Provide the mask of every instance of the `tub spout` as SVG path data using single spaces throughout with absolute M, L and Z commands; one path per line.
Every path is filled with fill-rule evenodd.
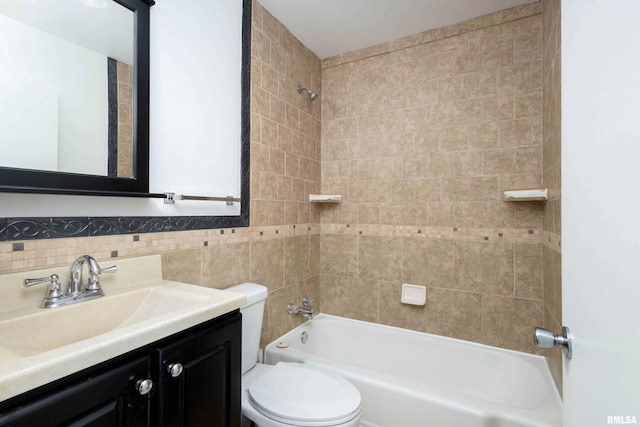
M 308 309 L 296 306 L 294 304 L 290 303 L 289 303 L 287 307 L 287 312 L 290 314 L 298 314 L 303 316 L 310 320 L 312 320 L 314 316 L 314 310 L 312 309 Z
M 299 307 L 291 303 L 288 304 L 287 309 L 288 314 L 297 314 L 301 315 L 310 320 L 314 319 L 314 309 L 310 308 L 313 304 L 313 300 L 310 298 L 305 296 L 302 301 L 304 306 Z

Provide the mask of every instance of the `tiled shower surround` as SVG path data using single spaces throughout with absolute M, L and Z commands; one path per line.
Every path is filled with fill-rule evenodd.
M 321 211 L 320 286 L 323 311 L 356 318 L 465 339 L 518 350 L 534 352 L 530 328 L 543 323 L 543 203 L 533 202 L 510 203 L 502 201 L 502 190 L 542 187 L 542 26 L 541 3 L 535 3 L 324 60 L 322 74 L 322 192 L 343 195 L 343 204 L 323 206 Z M 427 286 L 427 303 L 424 308 L 399 303 L 402 282 Z
M 562 329 L 562 284 L 561 267 L 562 261 L 561 246 L 561 115 L 560 42 L 561 38 L 560 17 L 561 0 L 543 0 L 543 62 L 544 66 L 543 87 L 543 160 L 543 180 L 545 187 L 550 189 L 550 201 L 546 203 L 544 214 L 544 244 L 543 255 L 544 287 L 544 327 L 557 333 Z M 551 372 L 561 393 L 562 393 L 562 354 L 559 350 L 546 353 Z
M 504 189 L 534 188 L 543 186 L 543 122 L 543 30 L 542 3 L 534 3 L 321 61 L 254 0 L 251 77 L 251 224 L 249 228 L 149 234 L 88 238 L 27 241 L 22 252 L 9 243 L 0 243 L 0 270 L 7 271 L 70 263 L 77 256 L 88 252 L 99 258 L 161 253 L 165 278 L 220 288 L 249 280 L 264 284 L 270 289 L 262 335 L 263 345 L 303 321 L 286 313 L 287 302 L 299 303 L 303 295 L 314 297 L 318 311 L 465 339 L 534 353 L 530 328 L 547 322 L 546 312 L 556 307 L 546 295 L 548 237 L 559 247 L 558 233 L 547 227 L 547 209 L 543 203 L 506 203 L 500 198 Z M 402 282 L 428 286 L 425 308 L 400 304 L 400 290 Z M 308 203 L 307 194 L 321 192 L 342 194 L 344 203 L 333 206 Z M 315 103 L 294 90 L 298 82 L 321 94 Z

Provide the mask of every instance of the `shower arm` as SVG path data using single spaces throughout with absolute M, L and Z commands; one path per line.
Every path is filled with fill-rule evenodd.
M 317 93 L 299 84 L 296 85 L 296 91 L 297 89 L 298 93 L 303 93 L 301 92 L 305 91 L 309 97 L 310 100 L 313 101 L 316 99 L 317 99 L 318 95 Z

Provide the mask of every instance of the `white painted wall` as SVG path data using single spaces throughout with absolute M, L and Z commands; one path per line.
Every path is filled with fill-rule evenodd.
M 15 118 L 21 119 L 22 123 L 14 123 L 15 129 L 39 127 L 54 120 L 58 122 L 57 140 L 58 152 L 57 170 L 102 175 L 107 175 L 107 113 L 108 109 L 106 63 L 105 57 L 60 38 L 0 15 L 0 70 L 6 83 L 21 86 L 32 82 L 32 87 L 48 87 L 50 92 L 58 93 L 57 110 L 39 108 L 16 111 L 20 106 L 29 107 L 27 98 L 23 103 L 9 105 L 6 98 L 2 103 L 2 108 L 13 108 Z M 35 145 L 25 144 L 25 136 L 4 133 L 0 136 L 2 146 L 14 146 L 29 155 L 40 148 L 38 141 Z M 57 117 L 43 117 L 41 123 L 41 114 L 47 113 L 52 114 L 57 112 Z M 0 163 L 6 165 L 4 158 Z M 30 165 L 37 169 L 39 165 Z
M 208 2 L 198 0 L 159 1 L 151 8 L 151 61 L 150 146 L 151 154 L 150 191 L 155 192 L 171 191 L 180 194 L 223 196 L 240 196 L 240 104 L 241 30 L 242 2 L 235 0 L 219 0 Z M 220 202 L 178 202 L 173 205 L 164 205 L 160 199 L 140 199 L 103 197 L 0 194 L 0 216 L 124 216 L 147 215 L 235 215 L 240 213 L 240 203 L 230 207 Z
M 179 194 L 214 196 L 240 195 L 241 26 L 242 2 L 237 0 L 218 0 L 214 2 L 204 2 L 197 0 L 186 0 L 178 2 L 158 2 L 151 10 L 151 33 L 150 192 L 162 192 L 170 191 Z M 175 212 L 186 211 L 209 215 L 214 207 L 216 212 L 228 214 L 239 213 L 239 204 L 227 208 L 223 203 L 199 202 L 181 202 L 173 206 Z
M 564 362 L 564 427 L 585 427 L 640 423 L 640 332 L 638 310 L 640 302 L 640 276 L 637 269 L 640 256 L 640 229 L 637 225 L 640 201 L 638 197 L 640 146 L 640 2 L 633 0 L 562 0 L 562 190 L 563 320 L 575 337 L 572 360 Z
M 58 92 L 52 87 L 7 73 L 0 71 L 0 166 L 54 171 L 58 170 Z M 27 118 L 36 118 L 39 124 L 35 127 Z M 29 117 L 25 117 L 25 111 L 29 112 Z

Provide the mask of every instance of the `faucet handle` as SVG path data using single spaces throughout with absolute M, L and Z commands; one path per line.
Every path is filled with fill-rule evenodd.
M 59 275 L 53 274 L 52 275 L 45 277 L 41 278 L 27 279 L 24 280 L 24 286 L 26 287 L 30 287 L 40 283 L 56 281 L 59 279 Z
M 306 296 L 304 296 L 302 300 L 303 306 L 304 307 L 308 307 L 313 306 L 314 302 L 313 298 Z
M 90 273 L 86 290 L 89 291 L 101 291 L 101 286 L 99 282 L 99 275 L 103 273 L 116 273 L 118 268 L 117 266 L 112 266 L 105 268 L 99 268 L 97 272 L 93 273 Z
M 100 273 L 116 273 L 118 269 L 118 267 L 114 265 L 114 266 L 109 267 L 100 269 Z
M 290 302 L 287 306 L 287 310 L 288 314 L 296 314 L 299 312 L 299 308 L 293 304 L 291 303 Z
M 54 299 L 59 298 L 63 296 L 61 289 L 61 285 L 59 281 L 59 277 L 57 274 L 53 274 L 47 277 L 32 279 L 24 279 L 24 287 L 29 287 L 33 286 L 37 284 L 48 282 L 47 288 L 47 292 L 45 296 L 45 301 Z

